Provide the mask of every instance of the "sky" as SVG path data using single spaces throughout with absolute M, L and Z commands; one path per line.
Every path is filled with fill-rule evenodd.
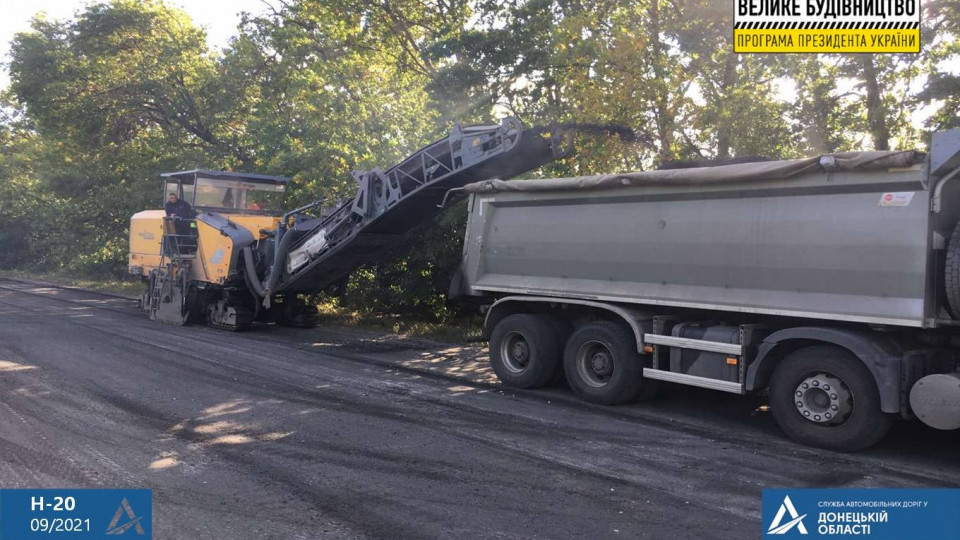
M 261 0 L 168 0 L 167 4 L 183 8 L 198 25 L 206 28 L 208 44 L 216 49 L 225 46 L 231 36 L 236 34 L 241 12 L 259 13 L 266 10 L 266 4 Z M 82 0 L 12 0 L 4 2 L 2 16 L 0 16 L 0 62 L 4 62 L 0 74 L 0 87 L 6 87 L 9 81 L 6 65 L 9 61 L 9 44 L 16 33 L 29 30 L 30 21 L 35 14 L 42 11 L 51 19 L 68 19 L 91 2 Z

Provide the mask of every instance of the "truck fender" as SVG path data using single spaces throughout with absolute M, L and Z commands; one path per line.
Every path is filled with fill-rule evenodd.
M 551 297 L 529 296 L 510 296 L 499 299 L 487 310 L 483 330 L 483 337 L 488 339 L 494 328 L 501 319 L 510 314 L 521 312 L 515 308 L 524 303 L 553 304 L 562 304 L 582 306 L 606 311 L 616 315 L 626 323 L 633 331 L 635 338 L 638 352 L 643 352 L 643 339 L 644 329 L 642 323 L 643 319 L 651 319 L 651 315 L 645 312 L 609 303 L 576 299 Z
M 796 327 L 776 331 L 767 336 L 759 345 L 756 356 L 747 369 L 745 377 L 745 389 L 750 391 L 766 387 L 770 376 L 778 361 L 787 354 L 803 346 L 824 343 L 832 344 L 848 350 L 861 360 L 874 377 L 880 396 L 882 411 L 889 413 L 900 413 L 900 391 L 901 365 L 903 350 L 891 337 L 875 332 L 871 332 L 823 327 Z

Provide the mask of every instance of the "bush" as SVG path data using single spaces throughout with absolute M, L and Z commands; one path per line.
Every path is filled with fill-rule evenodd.
M 360 268 L 351 276 L 341 302 L 342 307 L 364 314 L 381 313 L 393 313 L 436 322 L 445 322 L 455 313 L 447 303 L 447 292 L 452 278 L 461 260 L 462 246 L 466 217 L 466 206 L 463 201 L 451 207 L 435 220 L 417 229 L 396 246 L 388 251 L 380 262 Z

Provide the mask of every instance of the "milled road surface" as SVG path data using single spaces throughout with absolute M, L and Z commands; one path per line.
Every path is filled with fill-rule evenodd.
M 852 456 L 809 449 L 783 439 L 758 399 L 670 386 L 656 402 L 611 409 L 577 404 L 565 389 L 515 393 L 487 384 L 397 368 L 348 348 L 311 343 L 311 332 L 264 326 L 251 333 L 233 334 L 197 326 L 173 328 L 146 320 L 129 301 L 90 293 L 0 280 L 0 487 L 143 487 L 153 489 L 155 538 L 211 539 L 282 538 L 747 538 L 761 535 L 760 498 L 762 487 L 951 487 L 960 485 L 960 437 L 901 422 L 878 448 Z

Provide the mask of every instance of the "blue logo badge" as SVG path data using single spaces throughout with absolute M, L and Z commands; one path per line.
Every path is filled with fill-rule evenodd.
M 148 489 L 0 489 L 0 540 L 23 540 L 67 538 L 81 540 L 110 540 L 118 537 L 141 540 L 150 540 L 152 536 L 152 492 Z
M 763 538 L 787 539 L 792 538 L 845 538 L 860 537 L 881 540 L 960 540 L 960 489 L 764 489 L 762 497 Z

